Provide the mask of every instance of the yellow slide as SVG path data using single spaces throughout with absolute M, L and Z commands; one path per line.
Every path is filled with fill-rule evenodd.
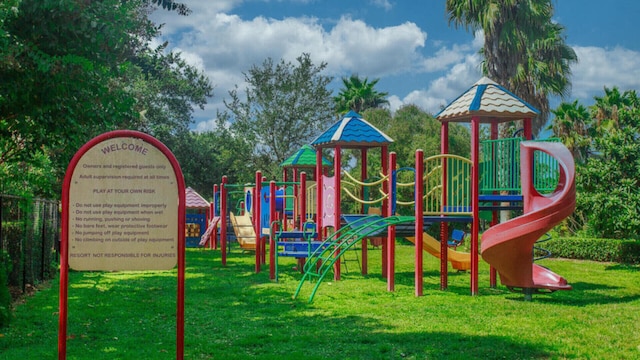
M 470 269 L 471 262 L 470 257 L 470 253 L 459 252 L 448 248 L 447 257 L 448 261 L 449 261 L 454 269 L 464 271 Z M 440 258 L 440 249 L 441 245 L 440 242 L 426 233 L 423 233 L 423 249 L 428 252 L 435 257 Z M 415 244 L 415 237 L 406 237 L 407 240 Z
M 235 216 L 232 211 L 230 214 L 230 219 L 237 239 L 240 246 L 243 250 L 256 250 L 256 236 L 253 225 L 251 220 L 250 215 Z

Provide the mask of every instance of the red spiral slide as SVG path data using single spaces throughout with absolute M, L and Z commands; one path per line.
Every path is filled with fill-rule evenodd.
M 565 218 L 572 214 L 575 208 L 575 167 L 573 157 L 567 148 L 562 143 L 538 142 L 525 141 L 521 143 L 521 158 L 522 192 L 524 204 L 524 214 L 520 216 L 490 228 L 482 235 L 481 252 L 482 258 L 495 268 L 500 276 L 501 283 L 510 288 L 520 288 L 526 296 L 539 289 L 551 290 L 571 290 L 570 286 L 565 279 L 546 268 L 533 263 L 533 246 L 537 240 Z M 542 195 L 533 186 L 533 167 L 535 150 L 545 152 L 557 160 L 560 174 L 558 185 L 552 194 Z

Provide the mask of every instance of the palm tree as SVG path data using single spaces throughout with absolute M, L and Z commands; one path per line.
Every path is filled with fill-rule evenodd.
M 505 87 L 538 109 L 541 113 L 534 121 L 533 127 L 534 133 L 538 133 L 546 122 L 550 112 L 548 95 L 566 95 L 570 88 L 570 65 L 578 60 L 572 48 L 565 44 L 563 34 L 564 26 L 552 22 L 553 8 L 550 0 L 446 0 L 446 7 L 449 17 L 449 22 L 456 26 L 463 26 L 468 30 L 483 30 L 485 39 L 484 47 L 481 51 L 484 57 L 483 73 Z
M 602 132 L 611 132 L 627 126 L 628 118 L 620 113 L 622 111 L 629 112 L 640 107 L 640 99 L 635 90 L 628 90 L 621 93 L 617 87 L 610 88 L 604 87 L 605 96 L 594 96 L 595 104 L 590 107 L 593 120 L 592 128 L 595 136 L 602 134 Z
M 337 114 L 343 114 L 351 110 L 360 113 L 365 110 L 371 108 L 378 108 L 390 102 L 384 97 L 388 96 L 388 92 L 379 92 L 374 89 L 375 85 L 379 82 L 379 78 L 369 82 L 366 77 L 362 79 L 356 74 L 352 74 L 349 78 L 345 77 L 342 78 L 343 88 L 334 99 Z
M 591 138 L 588 133 L 588 129 L 590 121 L 590 115 L 587 108 L 576 100 L 572 103 L 561 103 L 557 109 L 551 111 L 555 116 L 550 127 L 554 134 L 562 139 L 562 141 L 572 153 L 573 156 L 577 163 L 585 163 L 591 149 Z

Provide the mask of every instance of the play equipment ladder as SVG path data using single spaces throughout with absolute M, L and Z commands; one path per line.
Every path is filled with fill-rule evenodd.
M 398 224 L 415 222 L 415 217 L 411 216 L 399 216 L 381 217 L 377 215 L 365 216 L 350 223 L 326 239 L 323 243 L 316 251 L 312 253 L 305 265 L 305 273 L 299 284 L 293 297 L 297 297 L 305 281 L 312 278 L 318 278 L 309 299 L 310 303 L 322 281 L 338 259 L 362 238 L 379 236 L 390 226 Z

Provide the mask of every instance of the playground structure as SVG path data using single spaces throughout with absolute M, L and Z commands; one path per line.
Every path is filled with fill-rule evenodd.
M 265 264 L 267 238 L 269 242 L 270 277 L 277 280 L 277 256 L 298 257 L 300 266 L 304 265 L 304 274 L 294 296 L 298 296 L 306 280 L 317 279 L 309 299 L 311 301 L 325 276 L 332 271 L 335 281 L 340 279 L 340 258 L 356 244 L 362 244 L 362 274 L 367 274 L 367 239 L 382 238 L 382 276 L 387 279 L 387 290 L 394 291 L 395 237 L 404 237 L 415 244 L 415 295 L 421 297 L 423 280 L 422 258 L 424 250 L 440 259 L 441 290 L 447 288 L 448 262 L 456 270 L 469 270 L 471 294 L 478 294 L 479 219 L 481 210 L 489 211 L 492 227 L 483 234 L 482 257 L 491 265 L 490 286 L 496 286 L 497 271 L 502 283 L 510 289 L 524 292 L 526 299 L 537 290 L 566 290 L 572 288 L 561 277 L 533 263 L 533 244 L 554 225 L 572 212 L 575 202 L 573 161 L 560 144 L 549 142 L 524 142 L 520 139 L 497 139 L 498 123 L 523 119 L 525 140 L 531 140 L 531 118 L 538 112 L 492 80 L 483 78 L 439 113 L 436 118 L 441 121 L 441 154 L 425 159 L 421 150 L 416 151 L 415 167 L 399 168 L 395 162 L 395 154 L 387 152 L 391 139 L 352 111 L 312 142 L 316 152 L 316 164 L 313 175 L 315 182 L 306 183 L 306 172 L 294 175 L 295 181 L 266 182 L 259 171 L 244 201 L 254 206 L 245 207 L 252 221 L 255 238 L 256 272 Z M 450 122 L 471 122 L 471 160 L 448 153 L 448 128 Z M 461 223 L 469 227 L 470 253 L 461 253 L 448 247 L 450 223 Z M 360 149 L 361 168 L 359 181 L 340 168 L 342 149 Z M 371 181 L 367 173 L 367 156 L 371 148 L 380 148 L 381 174 Z M 220 194 L 219 224 L 226 224 L 227 211 L 225 190 L 228 186 L 224 177 L 219 191 L 214 187 L 214 194 Z M 341 200 L 343 195 L 361 204 L 360 214 L 341 214 Z M 525 215 L 498 225 L 499 210 L 524 209 Z M 491 124 L 491 139 L 482 143 L 482 161 L 480 150 L 479 132 L 480 124 Z M 333 149 L 333 174 L 329 176 L 322 149 Z M 413 172 L 414 182 L 400 183 L 397 175 L 403 171 Z M 412 199 L 398 199 L 399 189 L 405 187 L 413 192 Z M 412 216 L 397 216 L 397 206 L 412 207 Z M 439 226 L 440 240 L 430 237 L 426 231 L 430 226 Z M 226 236 L 222 225 L 220 241 L 225 264 Z M 379 215 L 366 215 L 373 206 L 378 207 Z M 548 196 L 539 192 L 552 192 Z M 519 184 L 522 178 L 522 194 Z
M 199 242 L 207 227 L 207 219 L 210 218 L 210 203 L 206 200 L 191 187 L 185 188 L 186 210 L 185 237 L 186 247 L 194 247 L 199 246 Z
M 575 201 L 574 162 L 570 152 L 562 144 L 554 143 L 541 144 L 532 142 L 525 142 L 521 144 L 523 150 L 521 168 L 523 176 L 522 181 L 522 189 L 525 207 L 523 215 L 492 227 L 483 234 L 482 251 L 483 258 L 498 270 L 503 285 L 513 289 L 518 288 L 524 293 L 526 298 L 530 299 L 533 292 L 543 290 L 566 290 L 571 289 L 566 280 L 550 270 L 533 263 L 533 244 L 548 231 L 572 213 L 575 207 Z M 557 188 L 552 194 L 545 196 L 538 191 L 531 180 L 533 176 L 529 173 L 533 168 L 534 150 L 543 151 L 553 156 L 558 160 L 560 175 Z

